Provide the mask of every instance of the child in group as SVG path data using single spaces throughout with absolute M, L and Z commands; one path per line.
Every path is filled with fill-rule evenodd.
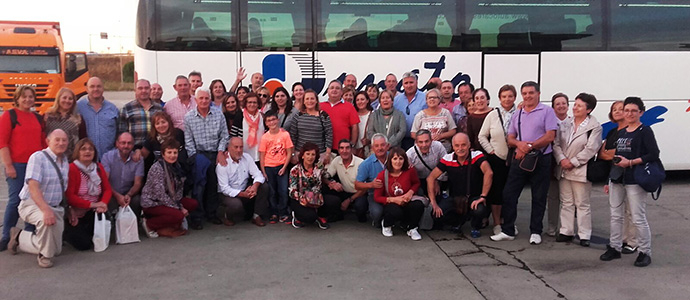
M 287 194 L 288 186 L 288 173 L 286 170 L 292 156 L 294 147 L 288 132 L 279 127 L 278 117 L 275 112 L 271 111 L 264 116 L 264 119 L 269 131 L 262 136 L 259 147 L 260 157 L 260 168 L 271 188 L 272 192 L 269 198 L 269 204 L 271 212 L 269 223 L 274 224 L 278 222 L 284 223 L 289 220 L 287 208 L 288 204 L 288 198 Z

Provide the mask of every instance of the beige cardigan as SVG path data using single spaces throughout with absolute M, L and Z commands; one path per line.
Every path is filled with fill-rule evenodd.
M 488 153 L 494 152 L 495 155 L 504 160 L 506 160 L 508 152 L 508 147 L 505 133 L 498 114 L 499 112 L 494 108 L 486 117 L 478 135 L 478 140 L 483 149 Z M 505 123 L 510 120 L 504 120 Z
M 602 127 L 595 117 L 590 115 L 589 120 L 585 127 L 578 130 L 574 135 L 571 141 L 569 141 L 573 128 L 574 122 L 572 121 L 562 123 L 559 127 L 553 146 L 553 150 L 556 163 L 556 174 L 558 179 L 563 178 L 574 181 L 581 182 L 587 182 L 587 162 L 600 150 L 602 143 Z M 561 168 L 560 163 L 564 159 L 568 159 L 576 167 L 570 170 L 565 170 Z M 588 138 L 587 133 L 591 131 Z

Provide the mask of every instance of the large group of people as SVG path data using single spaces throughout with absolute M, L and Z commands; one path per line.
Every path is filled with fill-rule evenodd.
M 296 82 L 289 91 L 281 86 L 272 91 L 263 86 L 263 74 L 253 73 L 249 87 L 240 86 L 246 75 L 242 68 L 229 90 L 219 78 L 204 88 L 200 72 L 174 78 L 175 97 L 164 103 L 161 86 L 143 79 L 135 81 L 135 99 L 119 109 L 103 97 L 103 82 L 94 76 L 87 82 L 87 95 L 77 100 L 69 88 L 59 91 L 53 107 L 43 115 L 33 112 L 36 91 L 30 86 L 19 86 L 14 95 L 14 108 L 0 116 L 0 156 L 6 170 L 9 194 L 0 249 L 37 254 L 39 267 L 50 267 L 64 240 L 79 250 L 91 249 L 95 214 L 117 214 L 118 208 L 131 207 L 147 237 L 177 237 L 210 224 L 232 226 L 245 219 L 260 227 L 282 223 L 298 228 L 313 224 L 325 230 L 352 211 L 357 220 L 381 229 L 382 235 L 392 237 L 397 225 L 413 240 L 420 240 L 422 223 L 429 229 L 461 231 L 463 224 L 469 221 L 471 238 L 479 238 L 490 224 L 491 241 L 513 240 L 517 234 L 517 202 L 525 185 L 531 185 L 530 244 L 542 243 L 543 221 L 548 206 L 547 234 L 556 236 L 556 242 L 572 242 L 577 235 L 580 246 L 588 247 L 592 229 L 587 163 L 596 155 L 611 162 L 613 170 L 606 188 L 611 201 L 611 243 L 600 259 L 608 261 L 639 250 L 636 267 L 651 264 L 651 235 L 645 214 L 646 192 L 635 183 L 632 167 L 660 158 L 653 131 L 639 122 L 645 108 L 641 99 L 632 96 L 611 105 L 610 119 L 619 126 L 602 138 L 602 126 L 591 113 L 598 104 L 594 94 L 577 94 L 570 113 L 568 96 L 556 93 L 550 106 L 541 102 L 539 84 L 528 80 L 519 89 L 522 101 L 517 104 L 518 90 L 508 83 L 497 90 L 498 104 L 492 107 L 490 91 L 465 82 L 455 87 L 452 81 L 435 78 L 420 91 L 416 72 L 405 72 L 400 80 L 388 73 L 382 87 L 372 84 L 357 92 L 357 78 L 349 73 L 343 82 L 332 80 L 327 87 L 327 98 L 320 102 L 318 93 Z M 23 231 L 16 227 L 19 217 L 26 223 Z

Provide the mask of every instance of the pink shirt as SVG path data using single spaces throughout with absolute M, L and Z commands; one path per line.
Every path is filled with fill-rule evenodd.
M 462 103 L 459 99 L 454 99 L 453 101 L 444 103 L 442 101 L 439 105 L 439 107 L 445 108 L 449 111 L 452 112 L 453 108 L 458 105 Z
M 186 113 L 196 108 L 196 104 L 195 97 L 191 96 L 189 104 L 185 106 L 180 100 L 178 96 L 168 101 L 163 108 L 166 113 L 169 114 L 173 122 L 173 126 L 179 129 L 184 130 L 184 117 Z

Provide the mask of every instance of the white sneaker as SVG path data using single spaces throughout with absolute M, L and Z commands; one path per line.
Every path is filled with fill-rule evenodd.
M 382 219 L 381 223 L 382 227 L 382 234 L 387 237 L 391 237 L 393 236 L 392 227 L 387 227 L 383 226 L 384 222 Z
M 412 240 L 417 241 L 422 239 L 422 236 L 419 234 L 418 229 L 419 228 L 414 228 L 409 230 L 408 229 L 407 234 L 410 238 L 411 237 Z
M 499 233 L 490 237 L 492 241 L 511 241 L 515 239 L 515 237 L 513 236 L 508 235 L 502 232 Z
M 538 245 L 541 244 L 542 241 L 541 236 L 540 234 L 531 234 L 530 239 L 530 244 L 534 245 Z
M 148 228 L 146 218 L 142 218 L 142 226 L 144 229 L 148 238 L 155 238 L 159 237 L 159 236 L 156 231 L 151 230 Z
M 493 234 L 496 235 L 500 234 L 502 232 L 501 225 L 495 225 L 493 228 Z

